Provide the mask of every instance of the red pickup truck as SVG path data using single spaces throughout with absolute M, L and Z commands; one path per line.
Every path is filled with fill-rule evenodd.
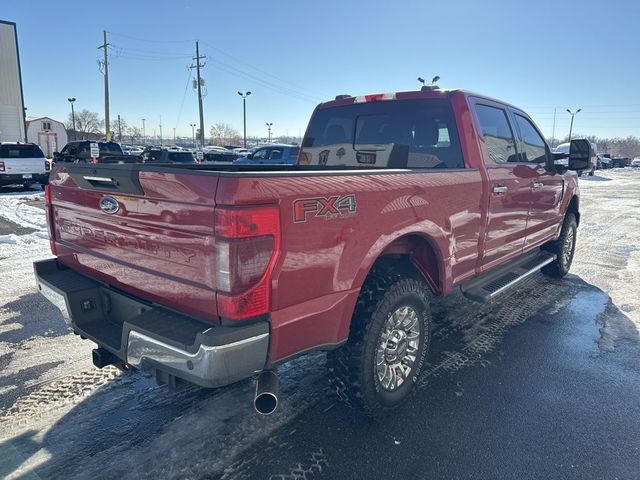
M 558 165 L 545 140 L 526 113 L 510 105 L 464 91 L 426 87 L 419 91 L 353 97 L 344 95 L 318 106 L 312 115 L 296 165 L 267 166 L 56 164 L 45 195 L 51 247 L 56 258 L 34 263 L 39 290 L 61 310 L 72 331 L 99 344 L 93 353 L 95 366 L 137 367 L 153 373 L 159 382 L 174 386 L 188 382 L 214 388 L 257 375 L 256 410 L 267 414 L 277 407 L 277 366 L 303 353 L 327 349 L 330 381 L 369 415 L 389 412 L 408 395 L 422 370 L 430 342 L 430 298 L 460 288 L 469 299 L 485 302 L 537 270 L 561 278 L 571 266 L 580 214 L 576 171 L 590 168 L 590 143 L 574 139 L 567 166 Z

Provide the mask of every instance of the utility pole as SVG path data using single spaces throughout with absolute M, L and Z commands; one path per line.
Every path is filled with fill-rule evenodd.
M 192 130 L 193 148 L 196 148 L 195 129 L 196 124 L 190 124 Z
M 271 143 L 271 128 L 273 124 L 271 121 L 271 123 L 267 122 L 266 124 L 268 128 L 268 143 Z
M 551 143 L 552 143 L 551 147 L 554 148 L 555 138 L 556 117 L 556 108 L 554 108 L 553 121 L 552 136 Z
M 107 41 L 107 33 L 105 29 L 103 32 L 103 44 L 97 48 L 99 49 L 103 49 L 104 83 L 105 111 L 105 122 L 106 140 L 109 141 L 111 140 L 110 126 L 109 103 L 109 91 L 108 68 L 108 48 L 109 44 Z
M 198 99 L 199 113 L 199 121 L 200 125 L 199 132 L 199 137 L 200 147 L 204 149 L 204 119 L 203 115 L 202 92 L 202 87 L 201 68 L 205 66 L 199 62 L 207 57 L 199 55 L 199 41 L 196 41 L 196 56 L 192 59 L 196 61 L 196 65 L 191 65 L 190 68 L 196 68 L 196 78 Z
M 118 121 L 118 133 L 119 143 L 122 143 L 122 139 L 121 122 L 121 118 L 119 114 L 118 115 L 117 117 Z
M 173 143 L 175 146 L 176 142 L 176 129 L 177 128 L 173 127 Z
M 145 118 L 142 118 L 142 125 L 143 141 L 143 145 L 147 146 L 146 145 L 146 141 L 145 126 Z
M 162 147 L 163 143 L 162 145 L 162 123 L 161 114 L 160 117 L 159 129 L 160 135 L 160 146 Z

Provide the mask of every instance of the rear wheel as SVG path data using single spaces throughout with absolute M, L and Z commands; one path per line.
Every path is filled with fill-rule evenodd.
M 542 268 L 542 272 L 550 276 L 558 278 L 562 278 L 568 273 L 574 257 L 577 234 L 577 222 L 574 213 L 568 213 L 565 217 L 559 238 L 551 242 L 545 246 L 545 250 L 557 255 L 556 260 Z
M 383 415 L 396 409 L 411 393 L 423 367 L 429 349 L 431 321 L 429 305 L 430 291 L 420 278 L 386 269 L 377 269 L 369 275 L 363 286 L 352 321 L 349 339 L 344 346 L 328 353 L 329 376 L 331 384 L 342 399 L 362 410 L 366 415 L 373 416 Z

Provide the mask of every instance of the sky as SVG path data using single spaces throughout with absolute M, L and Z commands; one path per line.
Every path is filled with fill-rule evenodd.
M 506 1 L 449 0 L 436 3 L 432 1 L 258 1 L 248 0 L 222 1 L 64 1 L 16 0 L 2 2 L 0 19 L 17 23 L 25 102 L 29 116 L 46 116 L 65 121 L 71 109 L 67 97 L 76 97 L 75 108 L 95 111 L 104 116 L 103 77 L 98 67 L 104 30 L 108 31 L 111 119 L 119 115 L 129 123 L 140 126 L 146 117 L 146 135 L 158 134 L 161 117 L 164 137 L 191 136 L 191 123 L 198 123 L 197 97 L 191 83 L 196 73 L 190 67 L 197 39 L 206 63 L 201 73 L 206 85 L 204 116 L 206 132 L 213 123 L 224 122 L 242 132 L 242 101 L 237 91 L 252 91 L 247 100 L 247 135 L 266 137 L 268 121 L 274 136 L 303 134 L 314 106 L 339 94 L 358 94 L 414 90 L 420 86 L 415 78 L 439 75 L 442 88 L 463 88 L 503 100 L 527 110 L 547 137 L 553 134 L 554 108 L 556 112 L 555 137 L 568 136 L 570 116 L 565 109 L 583 109 L 575 118 L 574 133 L 607 137 L 640 136 L 640 35 L 638 31 L 640 3 L 634 0 Z

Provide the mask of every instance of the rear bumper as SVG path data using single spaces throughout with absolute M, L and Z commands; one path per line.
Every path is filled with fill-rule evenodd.
M 0 173 L 0 185 L 22 184 L 27 183 L 34 183 L 43 182 L 47 180 L 49 176 L 48 172 L 45 174 L 24 174 L 27 175 L 31 175 L 28 179 L 22 174 L 4 174 Z
M 220 387 L 248 377 L 264 369 L 269 349 L 269 323 L 264 321 L 238 327 L 212 326 L 123 293 L 63 266 L 56 259 L 34 262 L 35 275 L 39 291 L 61 311 L 66 322 L 77 333 L 93 341 L 114 355 L 124 364 L 151 372 L 161 381 L 168 383 L 177 378 L 206 387 Z

